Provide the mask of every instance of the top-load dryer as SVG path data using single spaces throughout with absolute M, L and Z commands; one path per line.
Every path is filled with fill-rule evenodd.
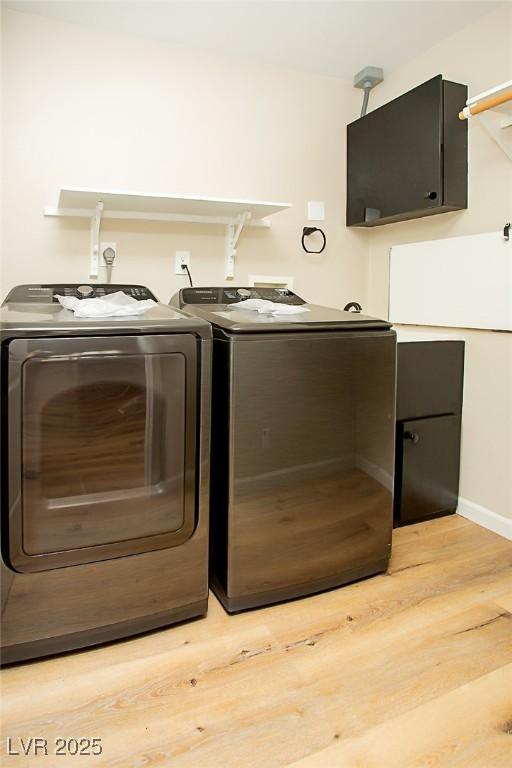
M 237 611 L 315 592 L 386 570 L 391 550 L 395 420 L 396 335 L 388 322 L 359 314 L 308 304 L 291 291 L 274 289 L 206 287 L 181 289 L 171 303 L 208 322 L 213 326 L 212 446 L 211 475 L 211 581 L 214 590 L 228 611 Z M 295 306 L 297 314 L 269 314 L 270 304 L 261 312 L 244 308 L 243 299 L 274 301 L 273 310 Z
M 10 292 L 0 310 L 1 332 L 1 473 L 2 662 L 6 663 L 119 638 L 207 612 L 209 411 L 210 407 L 211 331 L 209 324 L 158 303 L 141 316 L 82 320 L 58 303 L 56 295 L 101 296 L 120 289 L 137 300 L 154 298 L 146 287 L 97 285 L 91 288 L 69 285 L 21 285 Z

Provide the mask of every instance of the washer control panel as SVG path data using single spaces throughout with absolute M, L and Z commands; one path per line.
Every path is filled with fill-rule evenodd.
M 199 287 L 197 288 L 185 288 L 180 291 L 180 306 L 193 305 L 220 305 L 231 304 L 251 298 L 268 300 L 279 303 L 295 305 L 301 305 L 307 303 L 292 291 L 286 288 L 258 287 Z
M 81 299 L 99 297 L 103 297 L 114 292 L 121 291 L 137 300 L 143 300 L 150 299 L 157 300 L 150 290 L 144 286 L 139 285 L 105 284 L 96 283 L 92 284 L 35 284 L 18 286 L 12 290 L 6 298 L 6 302 L 15 303 L 49 303 L 58 302 L 56 295 L 77 297 Z

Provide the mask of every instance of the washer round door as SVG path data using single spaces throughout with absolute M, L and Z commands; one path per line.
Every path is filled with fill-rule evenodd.
M 192 334 L 83 338 L 13 339 L 8 348 L 9 527 L 9 552 L 11 565 L 18 571 L 38 571 L 107 559 L 175 546 L 190 538 L 196 525 L 196 501 L 195 478 L 197 391 L 196 339 Z

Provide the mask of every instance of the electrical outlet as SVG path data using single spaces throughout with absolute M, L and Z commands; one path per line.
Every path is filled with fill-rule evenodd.
M 106 250 L 110 248 L 114 251 L 115 257 L 112 267 L 116 266 L 118 257 L 117 246 L 116 242 L 100 242 L 99 260 L 99 264 L 102 268 L 106 266 L 105 261 L 103 255 Z
M 190 269 L 190 261 L 191 255 L 189 251 L 176 251 L 175 264 L 175 275 L 182 275 L 186 276 L 187 274 L 186 270 L 182 267 L 186 266 Z

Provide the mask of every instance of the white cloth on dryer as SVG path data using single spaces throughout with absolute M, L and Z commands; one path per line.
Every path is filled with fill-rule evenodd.
M 260 314 L 285 315 L 292 315 L 310 311 L 303 305 L 297 305 L 283 304 L 263 299 L 249 299 L 229 305 L 229 309 L 249 310 L 258 312 Z
M 100 318 L 115 317 L 138 316 L 143 314 L 153 307 L 158 305 L 155 301 L 151 299 L 139 301 L 121 291 L 117 291 L 106 296 L 87 299 L 80 299 L 76 297 L 66 296 L 56 296 L 61 305 L 66 309 L 73 311 L 77 318 Z

